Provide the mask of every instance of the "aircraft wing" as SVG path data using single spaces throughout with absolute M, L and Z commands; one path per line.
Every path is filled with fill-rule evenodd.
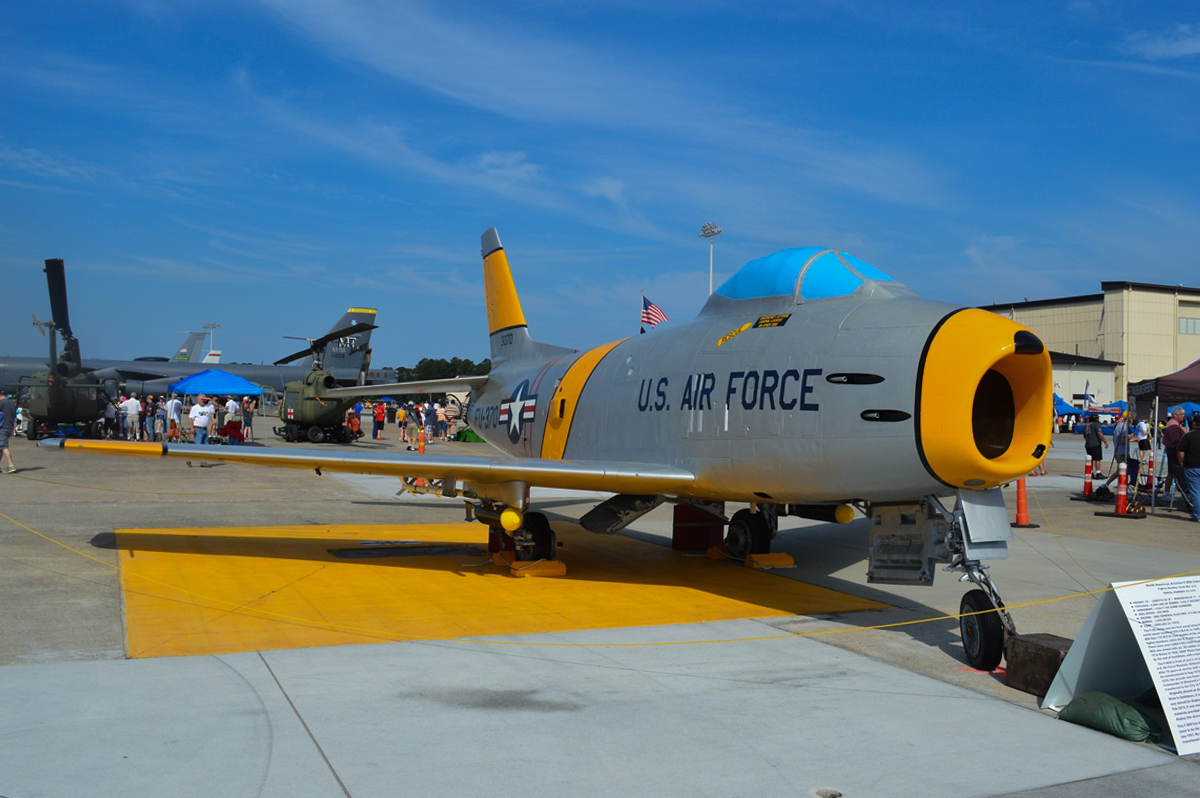
M 249 449 L 241 447 L 174 444 L 149 444 L 67 439 L 43 440 L 39 445 L 122 456 L 169 457 L 332 472 L 440 479 L 452 478 L 464 482 L 492 483 L 523 482 L 533 486 L 630 494 L 678 493 L 692 484 L 696 476 L 685 469 L 655 464 L 599 461 L 571 461 L 497 456 L 441 455 L 402 453 L 349 452 L 334 454 L 304 450 Z
M 479 376 L 463 376 L 447 379 L 378 384 L 362 386 L 352 386 L 330 389 L 321 396 L 335 398 L 369 396 L 381 396 L 391 393 L 403 395 L 410 394 L 458 392 L 477 390 L 489 380 L 487 375 Z

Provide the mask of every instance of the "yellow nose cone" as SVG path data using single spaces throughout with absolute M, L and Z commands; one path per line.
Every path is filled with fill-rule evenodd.
M 847 504 L 841 504 L 836 507 L 834 514 L 835 521 L 840 524 L 850 523 L 854 519 L 855 515 L 853 507 Z
M 937 479 L 954 488 L 990 488 L 1029 473 L 1045 455 L 1051 433 L 1052 373 L 1049 354 L 1040 340 L 1023 326 L 981 309 L 965 309 L 947 317 L 928 340 L 918 376 L 918 446 L 927 468 Z
M 512 508 L 507 508 L 501 514 L 500 518 L 502 527 L 509 532 L 514 532 L 521 527 L 523 520 L 522 514 L 518 511 Z

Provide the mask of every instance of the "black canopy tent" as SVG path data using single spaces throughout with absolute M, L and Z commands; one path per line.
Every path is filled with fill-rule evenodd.
M 1185 368 L 1170 374 L 1129 384 L 1127 391 L 1130 404 L 1137 407 L 1138 417 L 1143 418 L 1151 417 L 1157 419 L 1157 407 L 1164 407 L 1186 401 L 1200 401 L 1200 359 Z
M 1178 403 L 1200 399 L 1200 359 L 1186 367 L 1170 374 L 1129 384 L 1127 390 L 1129 405 L 1135 411 L 1138 418 L 1148 418 L 1151 422 L 1151 430 L 1155 430 L 1160 418 L 1159 413 L 1160 409 Z M 1153 463 L 1157 464 L 1159 457 L 1159 436 L 1153 433 L 1151 437 L 1153 448 Z M 1153 490 L 1151 490 L 1151 512 L 1154 512 L 1156 502 Z

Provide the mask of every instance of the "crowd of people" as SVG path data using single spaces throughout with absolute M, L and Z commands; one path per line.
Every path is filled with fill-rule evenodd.
M 1113 451 L 1110 473 L 1105 484 L 1110 485 L 1119 478 L 1119 463 L 1125 463 L 1128 484 L 1137 487 L 1140 476 L 1154 472 L 1153 453 L 1156 434 L 1165 456 L 1166 474 L 1163 486 L 1163 502 L 1172 503 L 1176 486 L 1192 513 L 1192 521 L 1200 521 L 1200 412 L 1188 419 L 1183 408 L 1177 406 L 1152 434 L 1149 423 L 1128 412 L 1122 414 L 1113 429 L 1111 444 Z M 1098 414 L 1091 414 L 1084 429 L 1085 450 L 1092 461 L 1092 478 L 1103 479 L 1104 450 L 1110 447 L 1110 441 L 1103 431 Z
M 245 440 L 253 440 L 253 420 L 259 409 L 257 397 L 245 396 L 239 401 L 236 397 L 227 396 L 224 401 L 201 394 L 195 397 L 180 397 L 176 394 L 139 397 L 136 392 L 109 401 L 105 409 L 105 438 L 134 441 L 182 441 L 190 439 L 199 444 L 208 443 L 217 431 L 225 429 L 231 420 L 235 422 L 238 435 Z
M 395 423 L 399 428 L 398 438 L 411 452 L 419 447 L 422 431 L 426 441 L 437 440 L 453 440 L 457 438 L 461 414 L 459 406 L 455 402 L 398 403 L 394 401 L 375 401 L 363 400 L 348 411 L 346 424 L 349 428 L 351 439 L 363 437 L 362 424 L 364 418 L 372 422 L 372 440 L 385 440 L 385 426 Z

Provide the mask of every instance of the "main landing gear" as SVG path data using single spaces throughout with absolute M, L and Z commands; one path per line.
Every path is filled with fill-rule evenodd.
M 559 546 L 557 536 L 544 513 L 533 511 L 521 512 L 515 508 L 484 500 L 474 507 L 475 517 L 489 526 L 489 549 L 495 565 L 508 566 L 513 576 L 561 576 L 566 574 L 565 565 L 557 558 Z
M 765 554 L 770 552 L 771 542 L 777 527 L 777 518 L 773 511 L 774 505 L 760 505 L 753 512 L 749 509 L 743 509 L 736 512 L 729 521 L 724 542 L 732 557 L 743 560 L 752 554 Z
M 995 671 L 1003 656 L 1008 635 L 1016 633 L 1015 626 L 982 560 L 1007 558 L 1007 542 L 1012 536 L 1008 515 L 999 489 L 984 491 L 959 491 L 957 505 L 953 511 L 947 510 L 936 496 L 927 496 L 918 501 L 877 503 L 870 506 L 868 583 L 932 585 L 937 563 L 947 563 L 946 570 L 961 573 L 960 581 L 972 583 L 976 587 L 963 595 L 960 605 L 960 630 L 966 658 L 973 669 Z

